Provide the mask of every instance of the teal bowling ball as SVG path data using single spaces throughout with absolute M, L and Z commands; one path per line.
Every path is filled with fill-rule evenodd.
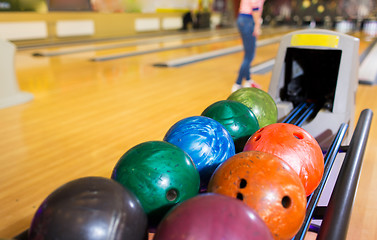
M 188 199 L 198 194 L 200 182 L 199 174 L 194 164 L 188 154 L 176 146 L 167 142 L 159 141 L 149 141 L 137 145 L 128 150 L 119 160 L 115 166 L 111 178 L 118 182 L 134 193 L 138 198 L 147 214 L 150 228 L 156 227 L 160 220 L 171 207 L 180 202 Z
M 245 105 L 250 108 L 257 118 L 260 128 L 262 128 L 266 126 L 277 122 L 278 113 L 276 104 L 272 97 L 266 92 L 260 89 L 256 88 L 241 88 L 230 95 L 227 99 L 228 100 L 236 101 L 241 103 Z
M 228 131 L 232 137 L 234 141 L 236 152 L 242 152 L 245 145 L 250 136 L 256 132 L 259 128 L 259 124 L 257 119 L 253 112 L 245 105 L 239 102 L 227 100 L 223 100 L 214 103 L 206 108 L 201 115 L 211 118 L 217 121 L 223 125 Z
M 177 146 L 185 151 L 191 158 L 200 174 L 201 186 L 201 191 L 205 191 L 210 178 L 217 166 L 235 154 L 235 148 L 233 140 L 228 131 L 218 122 L 210 118 L 202 116 L 193 116 L 181 120 L 176 123 L 169 129 L 164 138 L 164 140 Z

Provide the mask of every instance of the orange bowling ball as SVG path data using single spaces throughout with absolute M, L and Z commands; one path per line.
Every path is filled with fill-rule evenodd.
M 305 217 L 306 209 L 306 197 L 305 190 L 298 176 L 290 166 L 282 160 L 272 154 L 255 151 L 248 151 L 239 153 L 230 158 L 219 166 L 212 176 L 208 187 L 208 191 L 225 195 L 239 199 L 255 210 L 264 221 L 272 233 L 275 239 L 291 239 L 297 233 L 301 226 Z
M 324 157 L 321 149 L 317 141 L 305 130 L 295 125 L 286 123 L 275 123 L 260 129 L 251 136 L 245 145 L 244 151 L 259 151 L 271 153 L 279 157 L 285 161 L 293 168 L 300 178 L 306 191 L 306 194 L 309 195 L 317 188 L 322 178 L 324 170 Z

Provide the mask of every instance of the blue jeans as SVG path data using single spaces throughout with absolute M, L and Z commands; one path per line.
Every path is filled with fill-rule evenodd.
M 243 79 L 248 80 L 250 80 L 250 65 L 255 55 L 256 43 L 256 37 L 253 35 L 254 29 L 255 24 L 252 15 L 239 14 L 237 21 L 237 25 L 242 38 L 243 45 L 244 49 L 244 58 L 240 68 L 238 77 L 236 81 L 237 84 L 241 84 Z

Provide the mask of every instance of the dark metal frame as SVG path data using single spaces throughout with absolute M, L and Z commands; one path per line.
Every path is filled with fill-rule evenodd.
M 306 214 L 304 222 L 301 228 L 294 238 L 296 240 L 300 240 L 304 239 L 305 235 L 309 228 L 317 205 L 328 178 L 331 170 L 334 163 L 342 141 L 346 133 L 348 126 L 347 124 L 342 124 L 339 129 L 335 137 L 326 154 L 325 159 L 325 167 L 323 176 L 321 181 L 319 185 L 313 193 L 309 197 L 308 201 Z
M 358 183 L 365 150 L 369 134 L 373 113 L 370 109 L 364 109 L 361 113 L 350 143 L 348 147 L 339 146 L 346 132 L 347 127 L 345 123 L 341 125 L 325 157 L 325 169 L 324 176 L 319 186 L 316 190 L 309 198 L 305 220 L 300 230 L 295 236 L 294 240 L 303 239 L 311 226 L 310 225 L 313 216 L 323 220 L 320 226 L 313 226 L 313 231 L 318 232 L 317 239 L 321 240 L 323 239 L 340 240 L 346 238 L 350 217 Z M 346 154 L 330 199 L 327 207 L 316 207 L 319 198 L 322 192 L 323 188 L 336 156 L 340 149 L 346 150 Z
M 350 143 L 341 169 L 327 208 L 317 239 L 345 239 L 347 232 L 351 213 L 358 183 L 365 150 L 370 129 L 373 113 L 370 109 L 364 109 L 361 113 Z

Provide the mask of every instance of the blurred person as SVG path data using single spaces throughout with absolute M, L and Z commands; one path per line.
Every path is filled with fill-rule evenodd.
M 239 10 L 239 14 L 237 18 L 237 26 L 242 38 L 243 45 L 244 51 L 244 56 L 239 72 L 237 79 L 232 88 L 232 92 L 233 92 L 243 87 L 255 87 L 260 88 L 260 86 L 251 79 L 250 68 L 251 63 L 254 58 L 255 54 L 256 46 L 256 41 L 257 37 L 261 34 L 262 15 L 264 0 L 241 0 Z M 244 84 L 242 85 L 243 80 L 245 80 Z
M 189 9 L 183 16 L 182 30 L 191 30 L 191 29 L 196 27 L 197 23 L 197 19 L 196 10 L 198 9 L 198 5 L 197 1 L 192 1 L 189 7 Z

